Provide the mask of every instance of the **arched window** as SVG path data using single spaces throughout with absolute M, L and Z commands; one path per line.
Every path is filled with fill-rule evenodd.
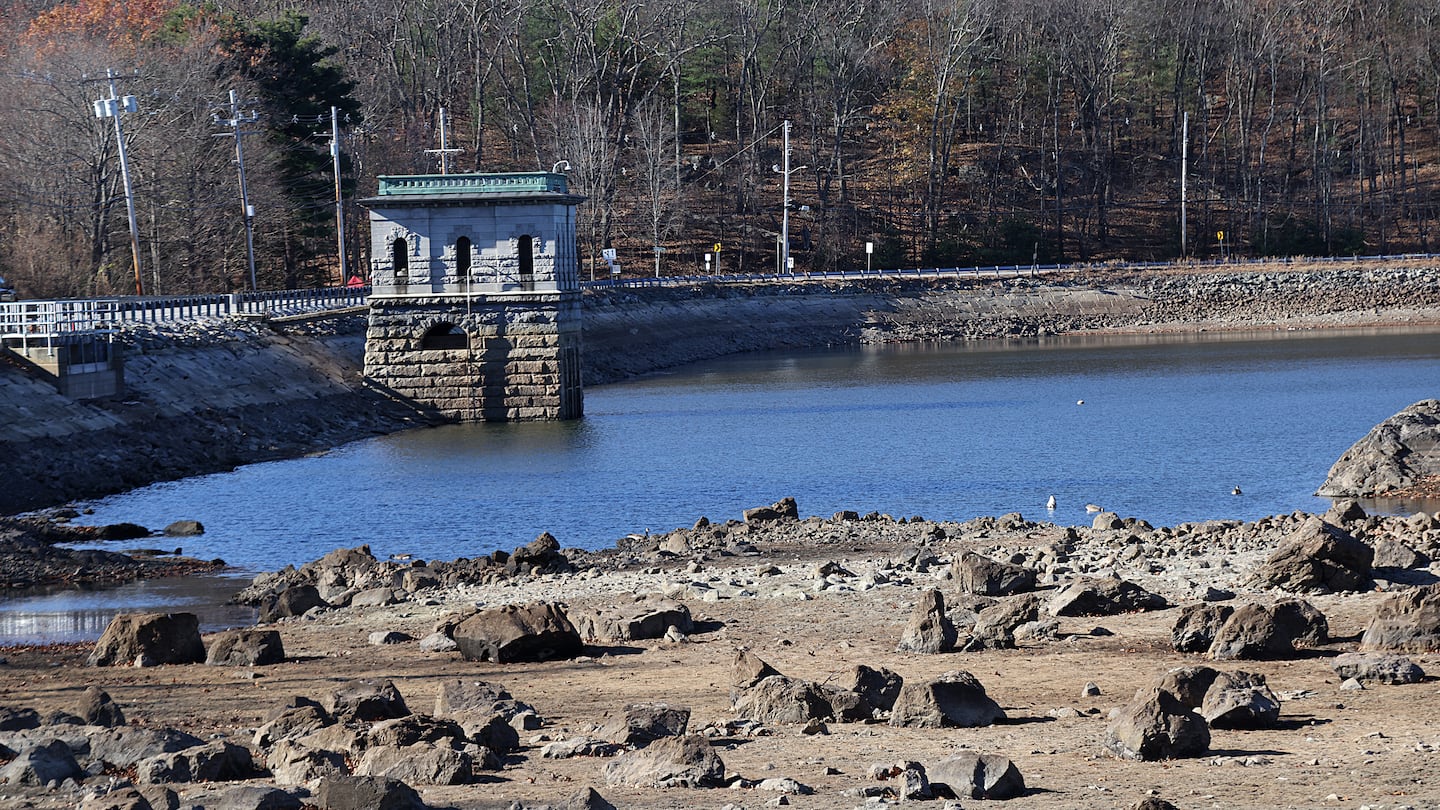
M 456 276 L 463 279 L 469 276 L 472 265 L 472 242 L 467 236 L 461 236 L 456 241 L 455 245 L 456 265 Z
M 427 330 L 421 341 L 421 349 L 427 350 L 434 349 L 467 349 L 469 345 L 468 335 L 454 324 L 448 323 L 439 323 Z
M 397 283 L 408 279 L 408 244 L 404 238 L 396 238 L 392 243 L 392 267 Z
M 529 290 L 534 289 L 534 243 L 531 235 L 526 234 L 518 237 L 518 265 L 519 279 L 522 289 Z

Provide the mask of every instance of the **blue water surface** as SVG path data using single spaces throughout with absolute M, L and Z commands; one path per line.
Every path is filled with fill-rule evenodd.
M 186 555 L 223 558 L 245 573 L 304 563 L 336 548 L 367 544 L 379 556 L 451 559 L 515 547 L 548 530 L 567 547 L 600 548 L 629 533 L 686 527 L 703 515 L 715 520 L 738 518 L 744 509 L 793 495 L 806 515 L 846 509 L 954 520 L 1017 511 L 1029 518 L 1088 525 L 1087 502 L 1159 525 L 1220 518 L 1251 518 L 1329 506 L 1312 495 L 1337 457 L 1375 424 L 1415 401 L 1440 395 L 1440 332 L 1389 332 L 1170 337 L 1068 337 L 1036 342 L 850 348 L 832 351 L 745 355 L 586 391 L 585 419 L 568 423 L 446 426 L 363 441 L 320 455 L 153 486 L 90 503 L 95 524 L 130 521 L 157 529 L 181 517 L 201 520 L 208 532 L 183 541 Z M 1060 507 L 1052 514 L 1043 507 L 1053 493 Z

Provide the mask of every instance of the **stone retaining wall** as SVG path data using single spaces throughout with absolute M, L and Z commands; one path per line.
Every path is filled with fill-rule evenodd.
M 580 301 L 576 294 L 536 294 L 531 302 L 491 302 L 473 306 L 447 299 L 377 299 L 372 305 L 365 352 L 364 375 L 376 385 L 445 419 L 472 421 L 530 421 L 578 418 L 582 413 L 582 394 L 579 383 Z M 440 324 L 448 324 L 464 332 L 463 346 L 425 348 L 423 335 Z

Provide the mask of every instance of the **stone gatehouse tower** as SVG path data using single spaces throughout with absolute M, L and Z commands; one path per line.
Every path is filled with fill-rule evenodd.
M 460 174 L 380 177 L 378 195 L 361 201 L 370 211 L 372 290 L 363 374 L 372 383 L 448 417 L 464 421 L 570 420 L 583 414 L 580 374 L 581 313 L 574 208 L 584 198 L 569 194 L 564 174 L 540 172 L 511 174 Z

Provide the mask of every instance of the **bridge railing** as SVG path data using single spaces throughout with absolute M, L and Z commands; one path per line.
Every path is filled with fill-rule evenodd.
M 364 286 L 183 296 L 126 297 L 117 299 L 116 320 L 135 322 L 163 322 L 210 317 L 219 318 L 242 315 L 286 315 L 363 306 L 371 292 L 370 286 Z
M 0 303 L 0 339 L 17 340 L 26 348 L 31 344 L 52 344 L 58 338 L 71 335 L 105 333 L 116 320 L 116 299 L 88 299 L 83 300 L 27 301 Z

